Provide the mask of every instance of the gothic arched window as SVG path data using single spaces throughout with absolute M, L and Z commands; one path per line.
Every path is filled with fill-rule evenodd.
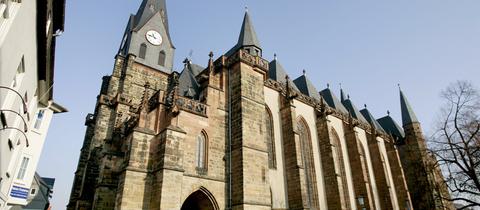
M 319 203 L 317 191 L 317 187 L 315 171 L 312 144 L 310 131 L 306 122 L 301 116 L 297 121 L 297 129 L 299 136 L 300 142 L 301 156 L 303 164 L 304 172 L 305 176 L 307 193 L 308 197 L 308 202 L 310 209 L 319 209 Z
M 140 46 L 139 54 L 139 58 L 145 59 L 147 50 L 147 45 L 144 43 L 143 42 Z
M 166 55 L 165 51 L 161 50 L 163 51 L 160 51 L 158 61 L 158 65 L 165 66 L 166 56 Z
M 371 199 L 373 198 L 372 191 L 373 191 L 371 187 L 370 180 L 370 173 L 367 161 L 365 148 L 364 147 L 363 143 L 359 142 L 358 146 L 359 150 L 360 160 L 363 169 L 363 175 L 365 184 L 368 190 L 367 191 L 369 199 L 368 201 L 370 202 L 374 202 Z M 363 203 L 363 205 L 361 204 L 362 207 L 364 207 L 368 205 L 369 204 Z
M 273 168 L 274 169 L 277 167 L 276 162 L 275 140 L 274 134 L 273 121 L 272 115 L 268 107 L 265 107 L 265 125 L 266 129 L 265 136 L 265 141 L 267 145 L 268 151 L 268 158 L 269 168 Z
M 207 137 L 205 133 L 205 132 L 202 131 L 197 137 L 196 140 L 196 165 L 197 169 L 204 170 L 207 168 L 207 142 Z
M 332 136 L 332 154 L 335 162 L 335 172 L 337 175 L 337 180 L 340 193 L 340 195 L 342 202 L 342 209 L 350 209 L 350 204 L 348 190 L 346 174 L 343 156 L 341 144 L 340 139 L 336 131 L 332 128 L 331 132 Z

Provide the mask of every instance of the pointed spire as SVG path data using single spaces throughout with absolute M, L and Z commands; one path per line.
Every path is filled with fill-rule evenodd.
M 245 14 L 241 30 L 239 38 L 237 45 L 242 46 L 254 46 L 260 48 L 261 48 L 261 46 L 256 34 L 255 30 L 253 26 L 253 21 L 252 23 L 248 10 L 248 8 Z
M 165 28 L 168 34 L 169 29 L 168 24 L 168 18 L 166 6 L 166 0 L 143 0 L 136 15 L 135 16 L 135 22 L 134 27 L 141 27 L 149 21 L 153 15 L 154 15 L 158 12 L 160 12 L 163 19 L 163 22 L 165 26 Z
M 418 123 L 418 121 L 414 112 L 412 108 L 407 99 L 403 93 L 401 89 L 400 92 L 400 99 L 402 116 L 402 120 L 403 126 L 413 123 Z
M 342 87 L 341 86 L 341 82 L 340 84 L 340 92 L 341 102 L 342 102 L 346 100 L 345 95 L 345 94 Z
M 244 17 L 238 41 L 236 45 L 226 53 L 227 57 L 232 55 L 240 49 L 244 49 L 250 54 L 256 56 L 262 56 L 262 51 L 260 43 L 258 39 L 249 14 L 248 9 L 247 9 Z

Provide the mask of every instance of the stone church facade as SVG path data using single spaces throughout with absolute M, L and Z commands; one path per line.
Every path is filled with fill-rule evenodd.
M 342 90 L 340 99 L 328 88 L 319 92 L 305 74 L 291 81 L 277 58 L 269 62 L 262 57 L 262 49 L 247 11 L 245 15 L 238 42 L 230 51 L 216 58 L 211 52 L 207 67 L 201 67 L 186 59 L 181 73 L 173 71 L 173 59 L 175 48 L 169 33 L 168 18 L 165 0 L 143 0 L 138 12 L 130 17 L 111 75 L 104 77 L 94 113 L 87 116 L 85 124 L 87 128 L 68 206 L 68 210 L 105 209 L 160 209 L 164 210 L 193 209 L 208 210 L 239 209 L 341 209 L 452 209 L 451 204 L 438 195 L 448 198 L 448 192 L 441 183 L 442 178 L 437 168 L 433 173 L 427 168 L 431 158 L 424 152 L 425 142 L 419 122 L 405 97 L 401 91 L 402 129 L 389 115 L 376 120 L 367 109 L 358 110 Z

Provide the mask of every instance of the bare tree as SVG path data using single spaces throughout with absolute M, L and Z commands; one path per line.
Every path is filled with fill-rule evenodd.
M 464 81 L 457 81 L 449 86 L 441 92 L 441 97 L 444 99 L 445 103 L 441 110 L 441 114 L 438 123 L 435 134 L 430 138 L 430 150 L 436 157 L 445 177 L 445 183 L 451 194 L 451 198 L 443 198 L 460 203 L 465 204 L 464 209 L 471 207 L 480 207 L 480 93 L 470 82 Z

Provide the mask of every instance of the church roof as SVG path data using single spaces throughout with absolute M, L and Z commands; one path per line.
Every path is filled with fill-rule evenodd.
M 166 6 L 166 0 L 143 0 L 135 16 L 135 20 L 133 28 L 139 28 L 146 24 L 152 17 L 154 15 L 158 12 L 163 12 L 162 16 L 164 19 L 164 24 L 168 34 L 169 29 L 168 26 L 168 18 Z
M 414 112 L 412 108 L 407 99 L 401 90 L 400 91 L 400 98 L 401 106 L 402 118 L 402 122 L 404 126 L 411 123 L 418 122 L 418 121 Z
M 201 72 L 204 68 L 198 65 L 190 63 L 191 62 L 186 62 L 185 66 L 180 75 L 179 80 L 179 95 L 194 99 L 198 99 L 200 91 L 200 86 L 198 82 L 195 77 L 197 75 Z
M 303 75 L 295 79 L 293 82 L 300 91 L 302 93 L 313 98 L 318 99 L 316 100 L 321 100 L 321 97 L 317 90 L 310 80 L 307 78 L 306 74 L 303 74 Z
M 387 115 L 387 116 L 381 118 L 377 120 L 381 126 L 382 126 L 385 131 L 395 137 L 404 138 L 405 136 L 405 134 L 403 130 L 395 121 L 391 116 Z
M 248 11 L 245 14 L 240 34 L 239 39 L 237 45 L 242 46 L 255 46 L 259 48 L 261 48 L 261 46 L 256 34 L 255 30 L 253 26 L 253 22 L 252 22 L 249 14 Z
M 247 46 L 254 46 L 261 49 L 261 46 L 253 25 L 253 21 L 252 23 L 249 13 L 246 10 L 242 25 L 238 41 L 236 45 L 225 54 L 228 56 L 232 54 L 242 47 Z
M 368 110 L 369 109 L 365 108 L 361 110 L 360 111 L 360 112 L 364 117 L 370 124 L 372 126 L 378 131 L 382 131 L 385 132 L 381 125 L 377 122 L 373 116 Z
M 286 78 L 287 74 L 285 70 L 278 60 L 276 58 L 270 62 L 269 66 L 269 70 L 268 75 L 269 73 L 269 78 L 278 82 L 282 84 L 286 84 Z M 299 91 L 295 84 L 294 83 L 290 83 L 291 87 L 295 90 Z
M 345 99 L 347 100 L 342 101 L 342 103 L 344 106 L 349 112 L 352 116 L 354 118 L 363 122 L 368 123 L 369 123 L 360 112 L 353 103 L 350 99 Z
M 191 71 L 195 77 L 199 75 L 205 68 L 199 65 L 192 63 L 191 62 L 189 66 L 188 66 Z
M 340 90 L 340 96 L 341 98 L 340 99 L 342 102 L 346 100 L 345 94 L 342 88 Z
M 331 107 L 335 109 L 344 113 L 349 113 L 348 111 L 339 100 L 332 92 L 329 87 L 320 92 L 320 94 L 330 107 Z

